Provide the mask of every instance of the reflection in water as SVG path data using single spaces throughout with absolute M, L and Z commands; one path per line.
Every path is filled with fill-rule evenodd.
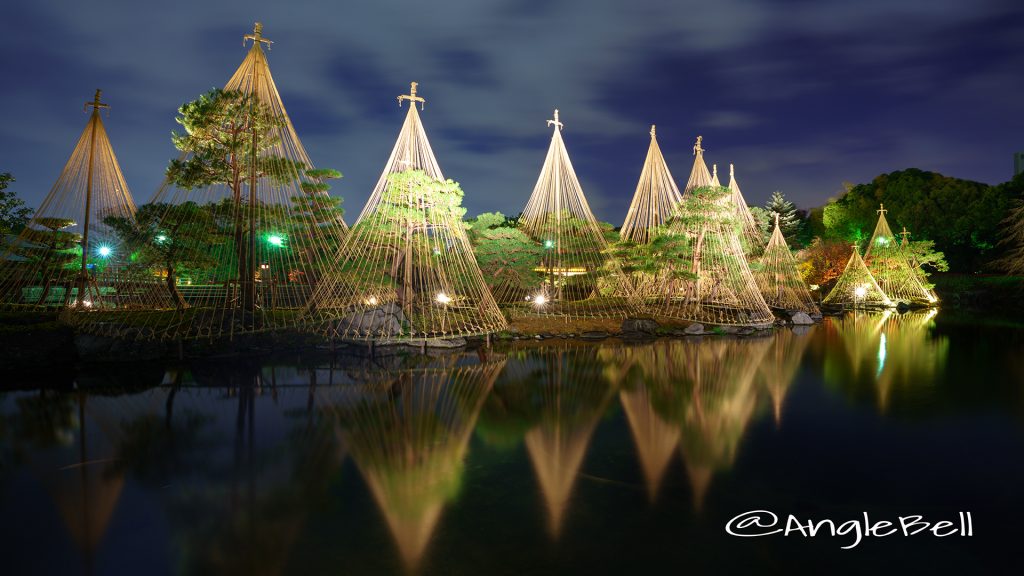
M 491 445 L 510 446 L 523 440 L 547 509 L 549 534 L 556 538 L 560 535 L 574 485 L 594 430 L 609 406 L 615 391 L 605 377 L 596 346 L 571 344 L 544 346 L 523 351 L 510 360 L 500 384 L 496 386 L 485 408 L 481 423 L 482 435 Z
M 889 311 L 874 313 L 854 313 L 838 318 L 831 318 L 825 327 L 830 340 L 826 343 L 824 368 L 826 381 L 857 397 L 865 389 L 870 390 L 881 412 L 887 411 L 894 393 L 899 390 L 911 392 L 916 388 L 932 385 L 944 371 L 948 356 L 949 342 L 945 336 L 933 336 L 934 318 L 938 311 L 934 309 L 926 311 L 913 311 L 900 314 Z M 842 346 L 833 345 L 838 338 Z
M 461 484 L 467 447 L 482 405 L 505 362 L 504 358 L 492 355 L 476 362 L 464 355 L 445 355 L 438 358 L 415 357 L 395 360 L 399 365 L 373 369 L 363 366 L 343 370 L 352 383 L 322 390 L 319 397 L 335 414 L 346 444 L 385 518 L 407 568 L 415 569 L 425 551 L 445 505 L 456 498 Z
M 731 469 L 760 397 L 767 391 L 777 418 L 810 336 L 780 330 L 771 338 L 716 338 L 605 345 L 559 343 L 513 349 L 508 355 L 460 352 L 433 357 L 414 356 L 279 364 L 214 363 L 167 370 L 159 386 L 125 391 L 125 380 L 90 379 L 90 392 L 24 392 L 0 394 L 0 483 L 5 482 L 4 462 L 22 460 L 49 492 L 89 572 L 129 484 L 151 510 L 159 509 L 181 573 L 276 574 L 298 569 L 320 571 L 322 559 L 306 559 L 310 550 L 329 555 L 308 542 L 325 527 L 376 520 L 351 519 L 351 510 L 325 504 L 337 501 L 343 461 L 351 457 L 388 529 L 407 572 L 420 567 L 446 509 L 459 497 L 474 430 L 490 450 L 524 447 L 531 466 L 515 486 L 529 492 L 534 485 L 544 503 L 548 535 L 562 542 L 577 480 L 597 427 L 619 399 L 649 499 L 654 504 L 677 450 L 682 455 L 698 509 L 715 473 Z M 394 554 L 371 547 L 361 554 L 392 558 Z M 896 353 L 899 338 L 891 337 L 888 367 Z M 333 533 L 319 535 L 329 544 Z
M 781 425 L 783 404 L 786 394 L 796 375 L 808 344 L 812 338 L 811 332 L 817 331 L 819 325 L 807 327 L 797 327 L 792 330 L 780 330 L 769 341 L 768 349 L 760 362 L 757 373 L 758 380 L 769 396 L 776 425 Z
M 701 508 L 714 473 L 731 468 L 744 432 L 754 413 L 757 397 L 755 378 L 761 360 L 771 343 L 771 339 L 713 339 L 702 341 L 667 341 L 655 343 L 646 361 L 637 360 L 643 370 L 645 381 L 652 391 L 651 401 L 654 409 L 666 421 L 677 427 L 680 433 L 680 448 L 692 487 L 695 506 Z

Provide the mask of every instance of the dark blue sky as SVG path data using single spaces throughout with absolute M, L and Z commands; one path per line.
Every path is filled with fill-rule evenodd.
M 385 163 L 404 116 L 394 100 L 415 79 L 428 102 L 422 116 L 443 172 L 462 184 L 469 214 L 494 210 L 517 214 L 527 202 L 551 138 L 544 122 L 558 106 L 566 128 L 563 136 L 596 216 L 621 225 L 647 150 L 649 124 L 657 124 L 660 143 L 677 181 L 689 175 L 693 137 L 702 133 L 709 163 L 734 164 L 748 203 L 761 204 L 776 189 L 803 206 L 820 205 L 846 182 L 864 182 L 878 174 L 912 166 L 994 184 L 1011 178 L 1013 151 L 1024 150 L 1024 3 L 1019 0 L 831 0 L 579 1 L 529 0 L 240 2 L 179 0 L 175 2 L 7 0 L 0 25 L 0 62 L 3 73 L 0 168 L 18 178 L 14 188 L 35 207 L 58 175 L 87 119 L 81 106 L 99 86 L 112 107 L 106 126 L 137 203 L 147 202 L 158 187 L 167 161 L 176 155 L 169 138 L 177 106 L 212 87 L 223 85 L 245 55 L 240 38 L 260 19 L 274 44 L 269 54 L 272 72 L 301 139 L 317 166 L 339 168 L 346 176 L 333 190 L 344 197 L 349 221 L 358 213 Z

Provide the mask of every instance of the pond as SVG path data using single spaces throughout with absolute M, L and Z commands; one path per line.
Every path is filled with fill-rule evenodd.
M 933 312 L 847 315 L 804 329 L 779 329 L 765 337 L 587 343 L 559 340 L 432 356 L 327 357 L 294 354 L 249 361 L 223 360 L 180 366 L 147 365 L 25 375 L 8 374 L 0 400 L 0 546 L 6 574 L 536 574 L 927 573 L 1018 573 L 1024 481 L 1024 329 L 995 321 L 966 321 Z M 892 521 L 919 514 L 924 522 L 951 521 L 957 533 L 944 538 L 928 533 L 864 536 L 853 529 L 743 537 L 734 518 L 756 510 L 769 510 L 785 522 Z

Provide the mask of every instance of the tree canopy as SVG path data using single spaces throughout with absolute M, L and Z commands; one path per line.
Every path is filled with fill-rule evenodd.
M 25 205 L 24 201 L 18 197 L 14 191 L 8 190 L 8 185 L 16 180 L 10 173 L 0 173 L 0 242 L 5 235 L 19 232 L 29 221 L 33 210 Z
M 999 224 L 1004 219 L 1012 199 L 1020 197 L 1024 187 L 1024 179 L 1020 178 L 997 186 L 949 177 L 915 168 L 878 176 L 871 182 L 850 187 L 847 192 L 824 207 L 822 221 L 826 237 L 851 242 L 861 242 L 869 237 L 876 221 L 879 204 L 884 203 L 889 212 L 889 218 L 894 226 L 909 228 L 917 239 L 933 241 L 937 250 L 945 253 L 951 269 L 962 272 L 972 272 L 981 270 L 1000 237 Z

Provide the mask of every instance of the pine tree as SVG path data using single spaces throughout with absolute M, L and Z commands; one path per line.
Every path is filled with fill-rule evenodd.
M 543 281 L 536 269 L 537 263 L 543 256 L 541 246 L 516 227 L 513 221 L 499 212 L 481 214 L 470 222 L 469 235 L 477 261 L 485 281 L 493 293 L 506 287 L 514 289 L 517 293 L 535 288 Z
M 781 191 L 775 191 L 765 205 L 765 209 L 768 213 L 769 219 L 769 226 L 774 220 L 774 215 L 778 213 L 779 219 L 779 227 L 787 243 L 793 245 L 802 227 L 803 223 L 794 204 L 786 199 Z
M 25 205 L 24 201 L 12 191 L 7 190 L 8 184 L 15 181 L 11 173 L 0 173 L 0 244 L 4 240 L 3 235 L 19 232 L 29 220 L 32 214 L 33 210 Z
M 13 253 L 26 261 L 21 266 L 36 272 L 32 277 L 26 278 L 30 285 L 42 284 L 42 293 L 33 303 L 31 295 L 25 295 L 30 299 L 29 303 L 45 306 L 53 285 L 64 285 L 64 300 L 68 299 L 71 288 L 71 282 L 75 274 L 75 263 L 81 256 L 81 234 L 64 230 L 77 224 L 72 220 L 67 218 L 39 217 L 33 220 L 35 227 L 24 229 L 17 245 L 13 246 Z

